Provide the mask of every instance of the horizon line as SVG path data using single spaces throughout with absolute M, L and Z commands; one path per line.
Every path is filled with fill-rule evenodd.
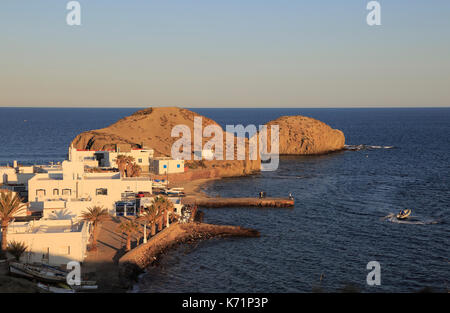
M 370 106 L 360 106 L 338 107 L 237 107 L 233 106 L 229 107 L 188 107 L 172 105 L 159 105 L 157 106 L 141 106 L 137 107 L 131 106 L 122 106 L 124 107 L 116 106 L 62 106 L 0 106 L 0 109 L 136 109 L 140 110 L 148 108 L 161 108 L 174 107 L 186 109 L 435 109 L 450 108 L 450 105 L 446 106 L 432 106 L 428 107 L 422 106 L 380 106 L 376 107 Z

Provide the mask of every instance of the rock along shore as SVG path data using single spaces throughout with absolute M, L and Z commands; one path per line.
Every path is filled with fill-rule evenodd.
M 175 223 L 154 236 L 145 244 L 139 246 L 130 251 L 120 258 L 119 263 L 119 274 L 123 283 L 130 282 L 134 280 L 145 268 L 153 263 L 162 254 L 169 249 L 179 244 L 186 243 L 191 243 L 196 241 L 218 237 L 260 237 L 259 231 L 238 226 L 218 225 L 194 222 L 185 224 Z

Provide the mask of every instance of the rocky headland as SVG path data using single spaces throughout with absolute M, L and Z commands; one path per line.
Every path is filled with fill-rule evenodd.
M 113 149 L 118 145 L 128 145 L 134 148 L 151 147 L 155 152 L 155 156 L 171 156 L 171 146 L 180 138 L 171 136 L 172 130 L 176 125 L 186 125 L 194 135 L 194 117 L 201 117 L 203 130 L 207 125 L 216 125 L 222 129 L 218 123 L 211 119 L 186 109 L 174 107 L 158 107 L 140 110 L 131 115 L 121 119 L 115 123 L 105 128 L 83 132 L 77 136 L 72 143 L 75 148 L 93 150 L 104 150 Z M 267 123 L 269 127 L 268 133 L 270 138 L 270 125 L 279 125 L 279 154 L 284 155 L 311 155 L 324 154 L 344 149 L 345 137 L 342 131 L 334 129 L 322 122 L 312 118 L 301 116 L 284 116 Z M 261 163 L 259 156 L 257 160 L 251 160 L 248 151 L 249 142 L 245 138 L 246 150 L 245 160 L 208 160 L 194 161 L 194 144 L 193 139 L 191 150 L 192 160 L 184 162 L 189 170 L 182 174 L 171 175 L 171 181 L 189 181 L 199 179 L 215 178 L 248 175 L 260 171 Z M 202 137 L 202 146 L 209 141 L 212 137 Z M 223 141 L 223 148 L 227 147 L 225 141 L 226 134 L 224 130 Z M 268 144 L 270 152 L 270 139 Z M 237 137 L 233 138 L 237 143 Z

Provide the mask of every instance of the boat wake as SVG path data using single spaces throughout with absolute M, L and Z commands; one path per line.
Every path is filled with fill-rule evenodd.
M 370 145 L 366 145 L 362 144 L 360 145 L 345 145 L 344 148 L 346 150 L 357 151 L 362 150 L 381 149 L 389 149 L 396 148 L 393 146 L 386 146 Z
M 402 220 L 397 219 L 396 214 L 392 213 L 390 213 L 390 214 L 382 218 L 382 220 L 394 223 L 401 224 L 422 225 L 440 224 L 443 221 L 440 219 L 436 219 L 424 220 L 417 218 L 419 217 L 411 216 L 406 219 Z

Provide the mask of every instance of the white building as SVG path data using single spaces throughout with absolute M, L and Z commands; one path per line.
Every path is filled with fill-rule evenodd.
M 20 261 L 31 263 L 44 263 L 52 265 L 65 265 L 70 261 L 75 261 L 82 262 L 86 256 L 89 237 L 89 228 L 87 223 L 83 222 L 79 223 L 75 223 L 71 220 L 48 220 L 43 219 L 24 222 L 14 222 L 9 225 L 7 236 L 9 242 L 13 241 L 22 242 L 28 247 Z
M 42 211 L 42 217 L 45 219 L 71 219 L 75 221 L 80 221 L 82 218 L 82 213 L 86 211 L 89 208 L 94 206 L 96 204 L 94 202 L 88 199 L 81 199 L 75 200 L 69 199 L 71 200 L 50 200 L 38 202 L 32 202 L 32 211 Z
M 148 172 L 151 160 L 154 154 L 154 150 L 146 148 L 144 149 L 131 149 L 131 147 L 128 149 L 121 149 L 117 148 L 113 150 L 105 150 L 99 151 L 76 149 L 72 145 L 69 149 L 69 161 L 82 163 L 86 166 L 91 167 L 118 168 L 117 161 L 118 155 L 130 156 L 134 158 L 136 164 L 140 166 L 143 172 Z
M 179 173 L 183 173 L 184 171 L 184 160 L 174 160 L 170 158 L 166 157 L 168 158 L 160 157 L 162 158 L 155 158 L 151 160 L 150 171 L 151 172 L 158 175 L 168 174 Z
M 68 158 L 69 161 L 74 162 L 83 163 L 84 166 L 93 167 L 99 167 L 99 152 L 95 151 L 87 150 L 74 149 L 72 145 L 69 149 Z
M 22 185 L 27 186 L 29 179 L 33 177 L 37 172 L 42 172 L 46 171 L 35 166 L 16 166 L 14 167 L 0 167 L 0 183 L 7 185 Z
M 30 210 L 40 210 L 43 208 L 62 209 L 73 210 L 74 208 L 73 203 L 68 202 L 81 201 L 90 201 L 89 205 L 98 205 L 108 209 L 113 215 L 116 202 L 122 200 L 125 194 L 144 192 L 152 193 L 152 182 L 148 177 L 125 178 L 120 176 L 120 173 L 85 173 L 83 163 L 77 162 L 64 161 L 62 167 L 62 173 L 43 173 L 37 174 L 28 182 L 28 195 L 30 203 Z M 53 200 L 64 201 L 52 206 L 49 202 Z M 84 202 L 74 210 L 87 204 Z M 60 203 L 64 202 L 64 206 Z
M 195 157 L 197 157 L 202 160 L 213 160 L 215 155 L 213 150 L 209 149 L 205 149 L 201 150 L 195 150 L 194 153 Z
M 0 183 L 3 184 L 8 184 L 10 180 L 16 178 L 16 172 L 15 168 L 11 167 L 0 167 Z
M 100 161 L 100 167 L 113 168 L 118 168 L 117 159 L 118 155 L 130 156 L 134 158 L 136 164 L 140 166 L 143 172 L 148 172 L 151 160 L 154 154 L 154 149 L 132 149 L 128 152 L 106 151 L 98 152 L 102 154 Z
M 16 192 L 18 192 L 20 197 L 26 201 L 28 196 L 28 181 L 32 178 L 39 173 L 62 173 L 62 169 L 61 165 L 22 166 L 17 164 L 17 161 L 14 161 L 14 167 L 0 167 L 0 184 L 2 184 L 2 188 L 10 190 Z

